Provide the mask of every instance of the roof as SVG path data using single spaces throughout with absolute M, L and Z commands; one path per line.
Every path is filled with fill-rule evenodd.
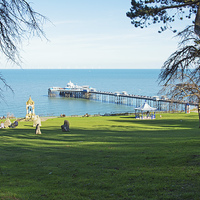
M 31 98 L 30 96 L 29 99 L 26 103 L 26 105 L 34 105 L 34 102 Z
M 135 110 L 148 111 L 154 111 L 158 109 L 156 108 L 154 108 L 150 106 L 145 102 L 143 105 L 137 108 L 135 108 Z

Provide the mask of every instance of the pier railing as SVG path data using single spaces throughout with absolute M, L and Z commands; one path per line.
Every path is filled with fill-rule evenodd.
M 138 107 L 140 106 L 146 101 L 150 106 L 155 107 L 159 110 L 167 111 L 178 110 L 185 110 L 185 106 L 187 105 L 198 106 L 198 102 L 192 102 L 175 100 L 164 98 L 160 98 L 156 96 L 153 97 L 149 96 L 136 95 L 119 93 L 108 92 L 98 91 L 85 91 L 77 90 L 73 89 L 69 90 L 62 88 L 54 88 L 53 91 L 50 87 L 47 94 L 50 96 L 55 96 L 55 92 L 59 93 L 57 94 L 64 97 L 81 98 L 98 101 L 110 103 L 123 104 L 125 105 Z

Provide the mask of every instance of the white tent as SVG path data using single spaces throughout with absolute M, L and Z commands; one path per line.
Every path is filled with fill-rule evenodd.
M 158 108 L 154 108 L 150 106 L 145 102 L 143 105 L 137 108 L 135 108 L 135 110 L 144 111 L 156 111 L 157 109 Z
M 139 114 L 137 115 L 135 114 L 136 117 L 134 118 L 139 119 L 155 119 L 155 110 L 156 112 L 157 108 L 154 108 L 150 106 L 145 102 L 143 105 L 137 108 L 135 108 L 135 111 L 141 111 L 142 115 L 140 118 Z M 147 112 L 146 116 L 143 117 L 143 112 Z M 154 114 L 154 116 L 152 113 L 150 116 L 150 112 L 152 112 L 153 110 Z

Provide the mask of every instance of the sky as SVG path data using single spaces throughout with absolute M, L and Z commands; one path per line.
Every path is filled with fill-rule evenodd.
M 151 69 L 160 69 L 167 58 L 176 50 L 178 39 L 174 38 L 175 34 L 168 30 L 160 34 L 158 32 L 160 25 L 154 25 L 144 29 L 136 28 L 131 24 L 131 20 L 126 16 L 126 12 L 128 12 L 131 6 L 131 0 L 104 0 L 100 1 L 90 0 L 61 0 L 57 1 L 53 0 L 32 0 L 30 3 L 33 9 L 48 18 L 44 25 L 44 29 L 47 39 L 34 36 L 28 40 L 24 40 L 21 52 L 22 61 L 21 68 L 26 69 Z M 1 58 L 0 63 L 0 69 L 19 68 L 21 67 L 12 64 Z M 185 27 L 185 22 L 177 25 L 181 27 Z

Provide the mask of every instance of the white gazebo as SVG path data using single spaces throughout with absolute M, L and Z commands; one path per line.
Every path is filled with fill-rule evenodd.
M 155 112 L 157 109 L 158 108 L 154 108 L 148 105 L 146 101 L 143 105 L 137 108 L 135 108 L 135 115 L 136 119 L 155 119 Z M 140 111 L 142 115 L 140 118 L 139 114 L 137 115 L 136 116 L 136 111 Z M 142 114 L 146 113 L 145 116 Z M 153 114 L 149 113 L 152 112 L 153 112 Z

